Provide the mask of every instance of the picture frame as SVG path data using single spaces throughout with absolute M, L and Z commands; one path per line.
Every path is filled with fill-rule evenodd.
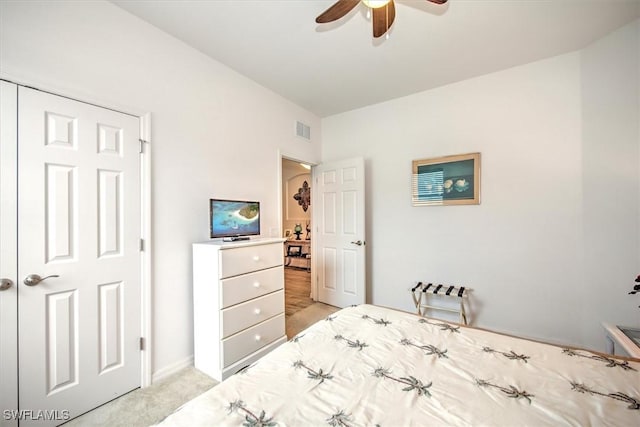
M 284 232 L 284 237 L 288 239 L 289 238 L 292 236 L 292 230 L 290 229 L 285 229 Z
M 302 246 L 300 245 L 288 245 L 287 248 L 287 256 L 290 257 L 301 257 L 302 255 Z
M 480 205 L 480 185 L 481 153 L 473 153 L 445 156 L 425 159 L 413 160 L 412 165 L 412 206 Z

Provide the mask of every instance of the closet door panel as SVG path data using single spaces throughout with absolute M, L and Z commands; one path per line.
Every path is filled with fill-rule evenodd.
M 17 85 L 0 80 L 0 207 L 0 273 L 0 277 L 6 281 L 0 287 L 0 308 L 0 409 L 18 410 L 17 340 L 17 239 L 17 128 Z M 17 426 L 17 420 L 2 420 L 4 426 L 13 427 Z

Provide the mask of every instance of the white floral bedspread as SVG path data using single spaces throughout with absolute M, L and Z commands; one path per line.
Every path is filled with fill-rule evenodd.
M 543 426 L 640 426 L 640 361 L 631 361 L 519 339 L 370 305 L 362 305 L 344 309 L 317 323 L 248 368 L 186 404 L 162 422 L 161 426 L 377 426 Z

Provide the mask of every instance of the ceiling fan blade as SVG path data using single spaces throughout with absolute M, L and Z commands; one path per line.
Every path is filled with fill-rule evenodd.
M 334 21 L 341 18 L 357 6 L 360 0 L 339 0 L 335 3 L 316 18 L 316 23 L 326 23 Z
M 427 1 L 437 4 L 443 4 L 447 2 L 449 0 L 427 0 Z
M 373 33 L 374 38 L 377 38 L 381 36 L 386 33 L 393 23 L 395 18 L 395 8 L 393 0 L 391 0 L 386 6 L 372 9 Z

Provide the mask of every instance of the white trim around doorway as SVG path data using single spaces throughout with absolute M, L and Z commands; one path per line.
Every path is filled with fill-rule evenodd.
M 141 353 L 141 388 L 147 387 L 152 384 L 152 351 L 153 347 L 152 322 L 152 300 L 151 296 L 152 264 L 151 206 L 151 151 L 152 147 L 151 140 L 151 112 L 140 116 L 140 136 L 142 149 L 141 162 L 141 201 L 142 205 L 141 214 L 141 229 L 142 233 L 141 238 L 143 242 L 141 277 L 141 332 L 144 344 Z

